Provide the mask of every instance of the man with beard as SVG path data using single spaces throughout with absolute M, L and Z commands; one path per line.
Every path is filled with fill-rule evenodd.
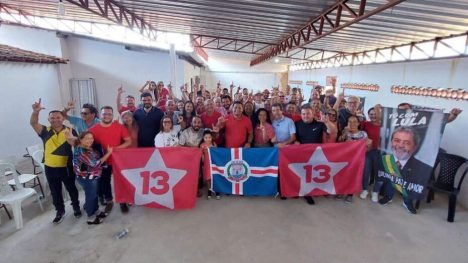
M 138 131 L 138 147 L 154 147 L 154 139 L 157 134 L 160 130 L 160 124 L 162 117 L 163 119 L 164 113 L 158 108 L 153 106 L 153 101 L 152 97 L 150 93 L 145 92 L 140 95 L 143 104 L 143 108 L 140 108 L 135 111 L 134 117 L 137 122 L 139 128 Z
M 402 178 L 407 180 L 411 178 L 411 182 L 420 185 L 425 185 L 427 179 L 432 170 L 430 166 L 423 162 L 415 158 L 413 154 L 415 153 L 419 146 L 420 140 L 418 135 L 412 128 L 403 126 L 396 128 L 391 137 L 391 148 L 395 163 Z M 390 182 L 384 182 L 384 197 L 378 201 L 380 204 L 385 205 L 391 202 L 395 191 L 394 188 Z M 403 199 L 403 205 L 411 214 L 416 214 L 417 212 L 414 206 L 414 200 L 404 196 Z
M 93 135 L 95 142 L 101 146 L 104 152 L 110 147 L 114 149 L 127 148 L 131 143 L 131 139 L 126 128 L 117 121 L 113 121 L 113 108 L 109 106 L 105 106 L 101 108 L 101 122 L 90 129 L 89 130 Z M 105 213 L 109 213 L 113 207 L 113 198 L 111 185 L 112 163 L 112 158 L 109 158 L 107 167 L 103 168 L 100 180 L 98 184 L 98 196 L 100 199 L 102 204 L 106 206 Z M 121 210 L 124 213 L 128 212 L 128 206 L 125 204 L 120 204 Z
M 126 99 L 126 106 L 122 105 L 121 100 L 121 96 L 124 92 L 123 88 L 121 87 L 118 88 L 117 101 L 117 109 L 120 114 L 123 112 L 128 110 L 132 112 L 132 113 L 136 111 L 137 107 L 135 105 L 135 99 L 134 97 L 130 95 L 126 96 L 125 101 Z
M 232 100 L 230 96 L 228 95 L 223 95 L 221 98 L 222 105 L 226 114 L 223 114 L 223 112 L 219 112 L 224 116 L 229 115 L 231 112 L 230 108 L 231 106 Z
M 341 93 L 338 98 L 334 106 L 334 109 L 338 111 L 338 128 L 340 132 L 347 126 L 347 120 L 350 116 L 354 115 L 357 116 L 360 123 L 364 121 L 365 120 L 363 116 L 359 115 L 358 116 L 358 111 L 360 103 L 360 99 L 358 97 L 354 96 L 349 96 L 349 97 L 345 105 L 345 108 L 340 109 L 339 106 L 344 99 L 344 95 L 345 94 Z
M 56 210 L 56 216 L 53 220 L 54 225 L 60 223 L 65 215 L 65 208 L 62 193 L 62 182 L 70 196 L 71 202 L 74 212 L 74 217 L 79 218 L 81 213 L 78 196 L 78 191 L 75 185 L 75 174 L 72 167 L 72 151 L 71 147 L 67 142 L 65 132 L 70 129 L 63 125 L 64 118 L 63 113 L 57 110 L 49 111 L 48 120 L 51 126 L 47 127 L 39 123 L 39 113 L 43 108 L 41 103 L 41 99 L 32 105 L 32 112 L 30 120 L 30 124 L 34 130 L 42 140 L 44 144 L 44 157 L 45 173 L 51 192 L 53 203 Z M 70 130 L 74 136 L 77 136 L 76 130 Z

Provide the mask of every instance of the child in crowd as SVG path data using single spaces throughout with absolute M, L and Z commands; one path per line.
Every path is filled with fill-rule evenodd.
M 200 149 L 201 147 L 203 153 L 202 156 L 202 161 L 204 164 L 205 156 L 209 154 L 208 153 L 208 148 L 213 147 L 217 147 L 216 143 L 214 141 L 214 136 L 213 131 L 212 131 L 208 129 L 204 131 L 202 140 L 200 143 Z M 211 188 L 211 179 L 207 173 L 204 173 L 204 179 L 206 184 L 208 188 L 207 198 L 210 199 L 212 198 L 212 193 L 214 193 L 216 197 L 217 200 L 221 199 L 219 193 L 214 192 Z

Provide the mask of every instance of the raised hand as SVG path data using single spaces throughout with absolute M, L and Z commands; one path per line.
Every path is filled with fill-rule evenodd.
M 123 93 L 124 93 L 123 87 L 121 85 L 118 89 L 118 93 L 119 95 Z
M 69 110 L 75 108 L 75 102 L 74 101 L 70 101 L 67 103 L 66 110 Z
M 43 109 L 46 109 L 42 106 L 41 102 L 41 98 L 38 98 L 40 99 L 36 102 L 34 102 L 34 104 L 32 106 L 33 111 L 38 113 L 39 112 Z
M 212 127 L 212 131 L 215 133 L 219 133 L 219 127 L 217 125 L 213 124 Z
M 113 147 L 109 146 L 107 148 L 107 152 L 108 154 L 112 154 L 113 150 Z

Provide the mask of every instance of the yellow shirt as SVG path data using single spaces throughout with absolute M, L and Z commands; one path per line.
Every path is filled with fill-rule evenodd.
M 44 146 L 44 164 L 47 166 L 56 168 L 61 167 L 65 167 L 69 164 L 71 164 L 72 149 L 70 144 L 67 143 L 66 137 L 64 132 L 66 127 L 59 132 L 58 133 L 50 127 L 43 126 L 43 128 L 39 136 L 43 140 Z M 71 129 L 74 136 L 77 136 L 76 130 Z

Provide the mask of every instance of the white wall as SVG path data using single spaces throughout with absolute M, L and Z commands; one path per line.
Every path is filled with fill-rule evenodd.
M 402 102 L 408 102 L 413 104 L 445 109 L 446 112 L 455 107 L 461 108 L 463 112 L 455 121 L 447 125 L 441 143 L 441 147 L 445 149 L 450 153 L 457 154 L 468 158 L 468 148 L 465 142 L 466 137 L 465 133 L 468 129 L 468 102 L 427 97 L 392 94 L 390 90 L 392 85 L 397 85 L 420 86 L 462 89 L 467 89 L 466 85 L 468 82 L 468 58 L 450 59 L 418 62 L 387 64 L 365 65 L 350 67 L 332 68 L 313 70 L 290 72 L 289 78 L 291 79 L 304 81 L 313 80 L 319 81 L 319 84 L 325 85 L 326 76 L 337 76 L 337 90 L 340 91 L 339 87 L 343 82 L 360 83 L 371 83 L 380 85 L 380 92 L 369 92 L 357 90 L 346 90 L 346 94 L 366 97 L 365 111 L 377 103 L 390 107 L 395 107 Z M 468 207 L 468 180 L 466 180 L 460 198 L 465 207 Z
M 46 109 L 41 115 L 40 122 L 47 124 L 46 113 L 52 109 L 62 109 L 69 99 L 69 78 L 95 78 L 97 86 L 98 106 L 109 105 L 115 107 L 116 93 L 117 87 L 122 84 L 129 94 L 139 96 L 137 90 L 143 85 L 146 80 L 162 80 L 168 85 L 170 78 L 169 52 L 151 51 L 130 51 L 125 49 L 123 45 L 76 37 L 58 38 L 55 32 L 50 31 L 2 24 L 0 28 L 0 43 L 36 52 L 65 58 L 71 61 L 66 65 L 52 65 L 10 62 L 0 63 L 0 86 L 2 91 L 0 98 L 0 118 L 4 127 L 0 130 L 0 157 L 13 155 L 20 158 L 25 152 L 25 147 L 34 144 L 41 142 L 29 125 L 32 103 L 40 97 Z M 177 58 L 176 67 L 176 74 L 177 86 L 184 82 L 184 61 Z M 180 93 L 176 87 L 175 94 Z
M 122 85 L 127 94 L 138 97 L 139 93 L 138 91 L 144 84 L 147 80 L 163 81 L 167 85 L 170 80 L 170 60 L 168 52 L 148 51 L 136 51 L 126 50 L 123 45 L 97 41 L 83 38 L 71 37 L 66 39 L 68 47 L 71 64 L 71 68 L 74 78 L 92 78 L 96 80 L 98 102 L 99 106 L 109 105 L 115 107 L 116 103 L 116 96 L 117 88 Z M 177 83 L 183 83 L 184 79 L 184 68 L 182 60 L 177 59 L 176 68 L 176 79 Z M 174 91 L 178 91 L 177 87 Z
M 205 76 L 206 84 L 209 89 L 215 89 L 218 82 L 220 80 L 223 87 L 229 87 L 232 80 L 235 86 L 239 85 L 243 88 L 253 89 L 254 91 L 261 90 L 280 84 L 280 72 L 284 72 L 288 69 L 284 65 L 267 63 L 258 65 L 254 67 L 250 67 L 250 60 L 242 59 L 237 59 L 215 56 L 209 56 L 208 65 L 202 73 Z

